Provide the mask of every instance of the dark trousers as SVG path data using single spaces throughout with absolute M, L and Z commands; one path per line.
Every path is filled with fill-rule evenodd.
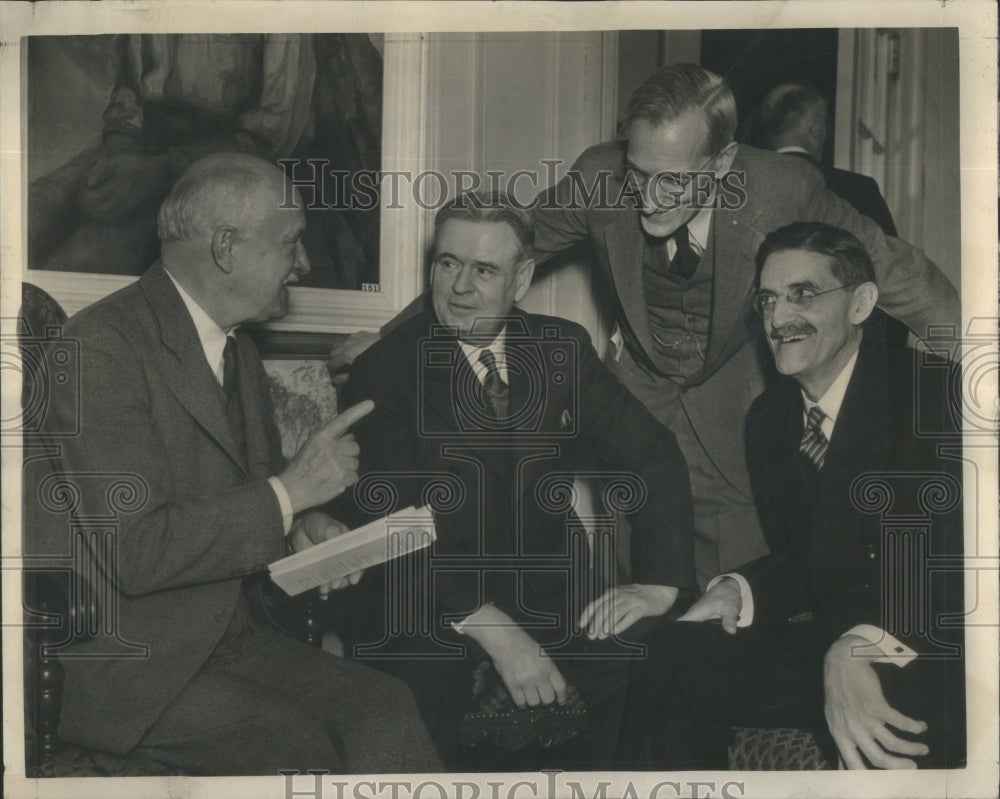
M 234 619 L 215 652 L 137 746 L 141 753 L 191 775 L 276 775 L 280 769 L 321 769 L 336 773 L 441 772 L 442 767 L 407 686 L 389 676 L 322 651 L 287 636 L 255 617 L 242 594 Z
M 837 762 L 836 748 L 828 734 L 824 713 L 823 660 L 830 638 L 811 623 L 790 624 L 768 629 L 745 628 L 730 636 L 718 624 L 677 622 L 654 629 L 646 639 L 647 655 L 633 667 L 618 759 L 630 768 L 651 770 L 726 769 L 733 727 L 798 728 L 812 729 L 832 762 Z M 964 697 L 961 660 L 917 660 L 906 666 L 875 664 L 887 701 L 906 715 L 929 722 L 928 733 L 916 737 L 929 745 L 930 755 L 915 760 L 923 768 L 956 767 L 964 758 Z
M 449 771 L 480 771 L 480 756 L 463 750 L 459 738 L 460 725 L 466 713 L 474 709 L 473 686 L 474 670 L 486 656 L 471 640 L 454 634 L 444 634 L 439 638 L 462 649 L 457 653 L 448 651 L 426 639 L 404 638 L 391 639 L 377 649 L 353 647 L 353 655 L 361 662 L 404 680 L 411 688 L 423 719 Z M 543 766 L 570 770 L 607 770 L 613 767 L 627 687 L 630 651 L 613 641 L 588 641 L 585 636 L 576 636 L 551 656 L 566 681 L 576 687 L 587 705 L 587 743 L 551 752 Z

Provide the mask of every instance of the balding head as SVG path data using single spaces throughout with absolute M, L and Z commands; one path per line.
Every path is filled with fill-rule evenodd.
M 161 207 L 158 217 L 158 233 L 161 240 L 161 257 L 165 267 L 224 330 L 244 322 L 277 318 L 287 313 L 288 292 L 284 287 L 310 268 L 300 239 L 305 226 L 301 199 L 291 190 L 283 173 L 276 166 L 256 157 L 239 153 L 216 153 L 196 161 L 181 175 Z M 285 205 L 287 197 L 295 198 L 292 204 Z
M 223 152 L 207 156 L 195 162 L 182 174 L 161 206 L 158 216 L 158 235 L 161 242 L 189 241 L 206 236 L 210 237 L 218 225 L 245 219 L 262 193 L 266 194 L 277 185 L 283 187 L 284 174 L 272 165 L 258 158 L 240 153 Z
M 770 91 L 762 101 L 760 122 L 762 138 L 769 149 L 776 150 L 790 146 L 805 148 L 816 162 L 821 161 L 825 142 L 827 109 L 825 98 L 816 88 L 805 82 L 790 82 L 781 84 Z

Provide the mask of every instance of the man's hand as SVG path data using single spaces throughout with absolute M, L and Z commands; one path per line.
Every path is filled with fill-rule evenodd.
M 730 634 L 735 634 L 737 630 L 737 623 L 742 607 L 742 599 L 739 582 L 727 576 L 711 587 L 684 615 L 680 617 L 678 621 L 703 621 L 720 620 L 723 630 Z
M 654 585 L 631 584 L 607 590 L 602 596 L 588 604 L 581 614 L 578 625 L 581 630 L 585 629 L 589 639 L 605 639 L 612 635 L 622 633 L 634 623 L 647 616 L 657 616 L 667 613 L 678 597 L 678 589 L 674 587 Z
M 356 357 L 362 353 L 379 339 L 379 333 L 360 331 L 352 334 L 343 342 L 332 347 L 327 365 L 327 369 L 335 385 L 339 387 L 347 381 L 350 366 Z
M 567 685 L 557 667 L 535 640 L 518 626 L 507 614 L 491 605 L 487 605 L 469 617 L 464 632 L 479 643 L 492 660 L 493 665 L 516 705 L 520 708 L 558 701 L 561 705 L 566 701 Z
M 874 766 L 887 769 L 916 768 L 914 761 L 897 755 L 919 756 L 928 754 L 928 747 L 924 744 L 902 739 L 892 732 L 887 725 L 912 734 L 919 734 L 927 730 L 927 723 L 909 718 L 892 708 L 886 701 L 877 675 L 871 665 L 873 657 L 880 654 L 876 647 L 861 636 L 847 635 L 835 642 L 828 651 L 824 661 L 825 713 L 828 725 L 845 766 L 851 769 L 865 769 L 865 764 L 859 754 L 859 749 Z
M 313 511 L 296 518 L 288 535 L 289 544 L 295 553 L 325 541 L 339 536 L 349 531 L 346 526 L 321 512 Z M 320 598 L 326 599 L 332 590 L 338 590 L 358 583 L 363 574 L 363 570 L 334 580 L 319 587 Z
M 353 436 L 347 433 L 348 428 L 371 411 L 375 406 L 370 400 L 366 400 L 340 413 L 318 430 L 314 431 L 278 477 L 287 491 L 294 514 L 332 500 L 356 482 L 360 449 Z
M 103 147 L 85 174 L 78 199 L 80 211 L 93 220 L 104 222 L 113 222 L 126 217 L 137 209 L 155 207 L 169 190 L 171 181 L 169 166 L 165 158 L 145 154 L 132 148 Z

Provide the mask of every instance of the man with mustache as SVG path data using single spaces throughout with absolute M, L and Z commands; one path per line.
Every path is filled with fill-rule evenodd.
M 639 668 L 628 715 L 631 735 L 626 752 L 641 752 L 635 765 L 649 769 L 725 768 L 733 726 L 811 728 L 847 768 L 957 768 L 964 760 L 964 702 L 962 640 L 963 581 L 960 565 L 931 568 L 928 558 L 962 558 L 961 438 L 951 414 L 948 364 L 912 350 L 889 349 L 865 327 L 879 294 L 870 258 L 855 236 L 830 225 L 800 222 L 768 234 L 757 256 L 759 280 L 754 303 L 781 379 L 753 403 L 746 421 L 746 447 L 755 503 L 771 553 L 717 578 L 677 624 L 661 627 L 650 636 L 648 658 Z
M 606 362 L 614 374 L 676 437 L 689 467 L 695 514 L 697 579 L 702 589 L 713 576 L 766 552 L 765 542 L 754 512 L 741 430 L 750 403 L 765 387 L 760 360 L 759 326 L 752 323 L 753 258 L 766 232 L 799 219 L 824 221 L 853 232 L 869 252 L 880 283 L 880 306 L 923 337 L 929 324 L 960 326 L 960 307 L 956 290 L 933 262 L 909 244 L 883 234 L 879 227 L 827 189 L 822 175 L 810 162 L 735 143 L 736 101 L 723 78 L 695 64 L 674 64 L 655 71 L 633 93 L 619 139 L 589 147 L 556 186 L 540 195 L 531 212 L 537 229 L 532 257 L 538 265 L 584 242 L 593 257 L 597 292 L 615 316 L 615 329 Z M 328 369 L 335 374 L 377 336 L 361 333 L 333 351 Z M 401 314 L 407 317 L 428 303 L 422 296 Z
M 958 296 L 946 277 L 919 250 L 889 236 L 826 188 L 822 174 L 806 161 L 735 143 L 736 102 L 724 79 L 697 65 L 675 63 L 653 73 L 633 93 L 619 140 L 590 147 L 580 156 L 568 174 L 534 209 L 536 225 L 535 260 L 539 263 L 583 241 L 589 242 L 604 297 L 614 312 L 616 327 L 608 364 L 618 377 L 677 438 L 689 466 L 695 506 L 696 562 L 699 583 L 767 551 L 753 508 L 742 438 L 742 423 L 752 400 L 763 390 L 765 381 L 753 341 L 760 328 L 752 323 L 753 258 L 766 232 L 799 219 L 823 221 L 853 232 L 869 251 L 880 283 L 880 305 L 922 337 L 929 323 L 961 325 Z M 592 200 L 583 191 L 598 188 Z

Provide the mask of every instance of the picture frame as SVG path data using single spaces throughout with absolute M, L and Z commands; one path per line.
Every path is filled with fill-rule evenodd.
M 269 333 L 280 331 L 299 334 L 297 343 L 328 341 L 324 336 L 348 334 L 358 330 L 376 330 L 406 305 L 417 293 L 424 253 L 420 231 L 425 229 L 427 210 L 413 204 L 386 209 L 384 201 L 381 212 L 379 284 L 366 284 L 362 291 L 316 288 L 290 287 L 290 311 L 286 317 L 260 326 Z M 405 32 L 384 34 L 383 111 L 382 150 L 384 170 L 394 164 L 407 164 L 410 170 L 422 171 L 426 162 L 423 136 L 413 136 L 412 132 L 425 130 L 427 42 L 424 34 Z M 132 282 L 137 278 L 116 275 L 27 269 L 23 270 L 23 280 L 36 285 L 50 294 L 70 315 Z M 265 358 L 271 345 L 280 349 L 279 341 L 289 342 L 288 336 L 275 338 L 262 334 Z M 22 156 L 23 174 L 28 174 L 28 153 L 25 147 Z M 22 209 L 27 209 L 27 188 L 22 187 Z M 22 118 L 28 101 L 23 93 Z M 22 231 L 26 226 L 26 219 L 22 218 Z M 22 250 L 22 263 L 27 261 Z

